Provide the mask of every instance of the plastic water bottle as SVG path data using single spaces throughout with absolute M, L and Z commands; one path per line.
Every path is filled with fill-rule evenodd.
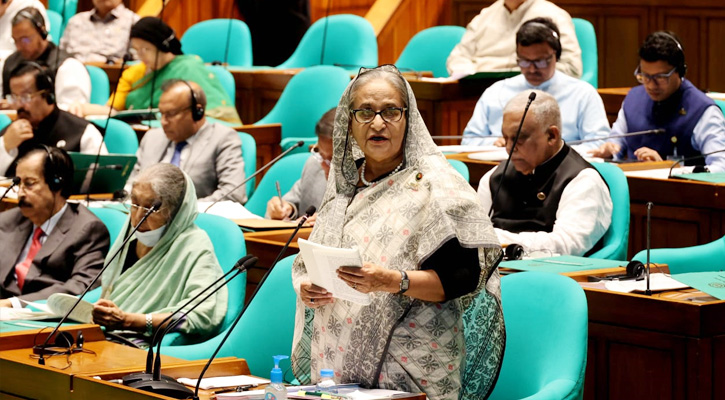
M 320 379 L 316 386 L 316 391 L 320 392 L 331 393 L 338 393 L 338 389 L 336 384 L 334 380 L 334 371 L 331 369 L 322 369 L 320 372 Z
M 271 372 L 270 377 L 271 383 L 266 386 L 264 400 L 287 400 L 287 391 L 286 387 L 282 384 L 282 372 L 278 365 L 280 360 L 288 358 L 289 356 L 279 355 L 273 357 L 275 365 Z

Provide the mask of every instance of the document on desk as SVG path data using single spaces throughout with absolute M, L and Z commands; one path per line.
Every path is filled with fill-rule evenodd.
M 661 273 L 652 273 L 650 276 L 650 291 L 662 291 L 682 289 L 689 286 L 670 277 L 669 275 Z M 624 280 L 620 281 L 616 280 L 606 282 L 605 286 L 607 290 L 626 293 L 633 292 L 646 292 L 646 280 L 642 279 L 643 280 Z
M 683 273 L 684 274 L 673 274 L 672 278 L 682 283 L 708 294 L 709 295 L 721 300 L 725 300 L 725 271 L 711 271 L 709 272 Z
M 353 289 L 343 281 L 337 277 L 336 270 L 342 266 L 353 266 L 362 267 L 362 259 L 358 249 L 345 249 L 326 246 L 314 243 L 304 239 L 299 239 L 298 243 L 303 260 L 309 276 L 312 283 L 329 291 L 337 298 L 364 305 L 370 304 L 371 300 L 369 295 Z
M 30 302 L 21 300 L 27 307 L 22 309 L 0 308 L 0 320 L 39 320 L 56 318 L 60 318 L 68 312 L 77 299 L 77 297 L 72 295 L 61 293 L 57 293 L 50 296 L 46 303 Z M 71 320 L 83 323 L 90 323 L 92 320 L 92 315 L 93 305 L 82 299 L 78 305 L 69 316 Z
M 224 376 L 208 378 L 203 378 L 201 381 L 200 388 L 205 390 L 229 387 L 242 386 L 257 386 L 270 383 L 269 379 L 263 379 L 247 375 L 236 375 L 232 376 Z M 198 381 L 197 379 L 187 378 L 178 378 L 177 381 L 188 386 L 195 387 Z

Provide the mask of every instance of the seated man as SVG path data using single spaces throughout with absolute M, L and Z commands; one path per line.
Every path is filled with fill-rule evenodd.
M 268 201 L 266 217 L 277 220 L 297 218 L 311 206 L 320 208 L 325 191 L 333 153 L 333 145 L 332 138 L 336 108 L 327 111 L 318 122 L 315 128 L 315 132 L 318 138 L 318 142 L 312 150 L 312 155 L 304 165 L 300 179 L 295 183 L 290 191 L 283 196 L 281 200 L 276 196 Z M 308 218 L 308 223 L 313 224 L 315 217 Z
M 31 61 L 38 63 L 48 70 L 48 75 L 55 81 L 54 92 L 57 103 L 64 108 L 73 103 L 87 103 L 90 98 L 91 88 L 90 77 L 84 65 L 57 48 L 48 38 L 43 17 L 37 9 L 29 7 L 18 12 L 12 21 L 12 36 L 18 50 L 8 57 L 3 67 L 3 97 L 10 93 L 9 79 L 11 72 L 24 62 Z
M 56 104 L 53 92 L 53 81 L 41 66 L 31 62 L 26 62 L 18 66 L 10 75 L 9 80 L 11 105 L 17 112 L 18 119 L 0 131 L 0 175 L 6 174 L 15 156 L 22 155 L 35 145 L 40 144 L 62 148 L 67 151 L 97 154 L 100 146 L 102 155 L 108 153 L 102 142 L 103 138 L 97 128 L 87 121 L 59 109 Z
M 18 207 L 0 213 L 0 241 L 3 245 L 4 256 L 0 260 L 0 307 L 23 307 L 18 299 L 33 301 L 46 298 L 54 293 L 80 294 L 100 270 L 109 247 L 110 237 L 105 225 L 92 213 L 80 204 L 66 202 L 71 192 L 73 180 L 73 163 L 65 151 L 52 147 L 42 146 L 31 150 L 19 159 L 16 176 L 20 178 L 18 201 Z
M 162 128 L 152 129 L 144 135 L 137 153 L 137 162 L 126 187 L 129 191 L 136 176 L 147 167 L 160 162 L 173 164 L 179 167 L 190 176 L 196 189 L 197 198 L 201 201 L 217 201 L 245 179 L 241 145 L 241 140 L 235 130 L 220 124 L 207 122 L 204 112 L 207 102 L 204 91 L 195 83 L 177 79 L 172 79 L 164 82 L 161 88 L 162 92 L 159 104 Z M 246 189 L 242 185 L 230 195 L 229 199 L 242 203 L 246 202 Z
M 495 144 L 502 147 L 505 141 L 500 137 L 495 139 L 490 136 L 501 136 L 503 106 L 518 93 L 535 89 L 541 90 L 550 94 L 554 97 L 563 111 L 562 120 L 562 138 L 566 141 L 603 138 L 609 135 L 610 129 L 602 99 L 597 92 L 589 83 L 569 76 L 556 69 L 562 52 L 558 28 L 550 18 L 535 18 L 524 23 L 516 34 L 516 55 L 523 74 L 497 82 L 485 90 L 477 103 L 472 117 L 465 129 L 462 145 L 478 145 Z M 596 141 L 572 147 L 580 152 L 597 148 L 604 141 Z
M 500 241 L 507 244 L 517 243 L 523 246 L 526 252 L 539 251 L 580 256 L 592 253 L 601 246 L 600 240 L 611 224 L 612 202 L 606 183 L 594 168 L 561 140 L 561 119 L 558 105 L 551 95 L 539 91 L 526 116 L 516 148 L 511 147 L 522 117 L 530 92 L 526 91 L 516 96 L 505 106 L 502 127 L 508 153 L 513 153 L 511 160 L 513 167 L 504 172 L 501 164 L 483 176 L 479 183 L 478 192 L 485 209 L 493 208 L 491 218 Z M 492 193 L 496 193 L 503 175 L 503 183 L 492 207 Z
M 635 73 L 636 78 L 642 85 L 633 88 L 626 96 L 611 131 L 612 136 L 653 129 L 665 129 L 665 133 L 657 135 L 643 135 L 612 139 L 590 154 L 598 157 L 624 159 L 634 159 L 642 161 L 658 161 L 672 157 L 694 157 L 725 149 L 725 119 L 719 107 L 688 80 L 684 78 L 686 70 L 685 56 L 680 42 L 672 32 L 658 31 L 649 35 L 639 51 L 640 61 Z M 706 164 L 712 172 L 725 172 L 725 151 L 699 159 L 699 164 Z
M 92 0 L 94 8 L 90 11 L 80 12 L 69 19 L 60 42 L 60 49 L 82 62 L 120 63 L 128 50 L 128 39 L 131 27 L 139 18 L 135 13 L 124 6 L 122 0 Z
M 32 7 L 38 10 L 41 14 L 45 22 L 45 27 L 46 31 L 50 31 L 50 26 L 43 3 L 38 0 L 5 0 L 0 3 L 0 72 L 6 58 L 17 50 L 11 34 L 11 22 L 17 13 L 21 10 L 28 7 Z M 0 87 L 2 84 L 2 79 L 0 76 Z
M 550 17 L 560 29 L 562 46 L 561 62 L 556 66 L 559 70 L 575 78 L 581 77 L 582 68 L 581 52 L 571 17 L 567 12 L 547 0 L 499 0 L 485 9 L 469 23 L 461 41 L 452 51 L 447 60 L 447 68 L 450 76 L 463 76 L 483 71 L 502 70 L 511 70 L 516 68 L 514 37 L 522 22 L 535 17 Z

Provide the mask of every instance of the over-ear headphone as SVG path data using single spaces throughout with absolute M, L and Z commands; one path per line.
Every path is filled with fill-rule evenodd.
M 546 41 L 552 48 L 556 54 L 556 59 L 559 60 L 561 56 L 562 51 L 562 47 L 559 33 L 554 29 L 546 23 L 542 22 L 543 21 L 554 23 L 550 18 L 543 17 L 539 17 L 531 20 L 526 21 L 522 26 L 530 25 L 540 27 L 544 27 L 550 34 L 553 40 Z
M 43 97 L 49 105 L 55 104 L 55 88 L 53 79 L 43 67 L 37 63 L 32 61 L 24 61 L 16 67 L 15 71 L 19 70 L 25 66 L 29 66 L 37 70 L 36 79 L 36 90 L 43 90 L 44 92 Z M 13 72 L 11 76 L 15 73 Z
M 680 76 L 680 77 L 684 77 L 687 69 L 687 65 L 685 62 L 685 57 L 683 48 L 681 44 L 676 37 L 668 32 L 664 31 L 660 31 L 660 34 L 670 39 L 676 46 L 679 50 L 681 59 L 682 60 L 679 65 L 675 65 L 676 71 Z
M 25 8 L 18 12 L 14 18 L 15 20 L 19 17 L 25 18 L 25 19 L 30 21 L 36 30 L 44 40 L 48 37 L 48 33 L 45 27 L 45 22 L 42 16 L 39 12 L 31 12 L 32 8 Z
M 44 177 L 47 184 L 49 188 L 52 192 L 56 192 L 62 189 L 64 180 L 62 176 L 58 175 L 56 171 L 56 163 L 50 148 L 44 144 L 38 145 L 43 149 L 44 149 L 47 155 L 44 165 Z
M 198 121 L 202 119 L 205 114 L 205 110 L 204 106 L 198 103 L 195 93 L 191 85 L 185 79 L 181 81 L 189 88 L 191 101 L 190 107 L 193 121 Z
M 523 259 L 524 251 L 524 247 L 519 244 L 512 243 L 507 245 L 504 250 L 504 258 L 506 261 L 519 260 Z
M 160 50 L 164 51 L 165 52 L 171 52 L 171 41 L 175 39 L 175 34 L 172 30 L 172 33 L 165 39 L 161 42 L 161 45 Z

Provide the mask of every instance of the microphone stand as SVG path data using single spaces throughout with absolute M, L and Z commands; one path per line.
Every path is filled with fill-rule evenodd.
M 689 157 L 679 160 L 675 161 L 672 165 L 669 170 L 668 177 L 668 179 L 672 178 L 672 172 L 675 166 L 679 165 L 678 164 L 697 159 L 702 158 L 704 158 L 710 155 L 722 152 L 725 152 L 725 148 L 723 149 L 722 149 L 703 154 L 695 156 Z
M 16 176 L 17 177 L 13 177 L 11 181 L 11 185 L 7 188 L 0 198 L 0 202 L 1 201 L 5 198 L 12 188 L 20 183 L 20 178 Z
M 651 243 L 650 244 L 651 237 L 651 211 L 653 204 L 652 202 L 647 202 L 646 206 L 647 208 L 647 235 L 646 242 L 647 256 L 645 274 L 646 272 L 646 289 L 645 294 L 651 297 L 652 293 L 650 287 L 650 255 Z
M 126 237 L 121 245 L 79 296 L 73 305 L 65 314 L 50 334 L 46 338 L 42 345 L 38 346 L 33 346 L 34 353 L 39 354 L 38 361 L 39 365 L 45 365 L 45 360 L 43 356 L 47 353 L 46 347 L 51 337 L 53 337 L 60 327 L 67 319 L 90 289 L 97 281 L 110 264 L 121 251 L 143 222 L 154 212 L 160 209 L 161 205 L 161 201 L 156 201 L 148 211 L 144 215 L 137 225 L 136 224 L 130 234 Z
M 650 130 L 640 131 L 617 135 L 612 135 L 602 138 L 593 138 L 576 140 L 565 142 L 568 145 L 574 145 L 591 142 L 600 141 L 605 141 L 609 139 L 623 138 L 642 135 L 653 134 L 662 134 L 666 132 L 664 129 L 654 129 Z M 462 135 L 440 136 L 431 136 L 431 138 L 435 140 L 454 139 L 462 139 L 466 137 Z M 492 135 L 483 138 L 501 138 L 504 136 Z

